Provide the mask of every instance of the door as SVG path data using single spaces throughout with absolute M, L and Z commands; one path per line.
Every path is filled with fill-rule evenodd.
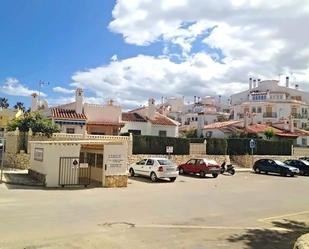
M 185 172 L 186 170 L 186 172 L 193 173 L 195 169 L 196 160 L 194 159 L 189 160 L 186 164 Z
M 278 173 L 280 173 L 280 168 L 282 168 L 278 165 L 277 165 L 275 161 L 269 160 L 269 161 L 271 172 Z
M 147 159 L 144 159 L 136 163 L 134 167 L 134 171 L 138 174 L 142 174 L 142 172 L 146 163 Z
M 152 159 L 148 159 L 146 163 L 143 168 L 143 174 L 148 176 L 148 174 L 149 176 L 151 171 L 155 171 L 155 161 Z
M 196 159 L 196 163 L 194 169 L 194 173 L 198 173 L 202 171 L 205 171 L 206 166 L 205 168 L 204 160 L 199 160 L 201 159 L 197 160 Z
M 63 187 L 69 185 L 84 185 L 86 186 L 90 184 L 90 174 L 91 170 L 90 167 L 80 167 L 79 158 L 80 157 L 61 157 L 59 160 L 59 185 Z

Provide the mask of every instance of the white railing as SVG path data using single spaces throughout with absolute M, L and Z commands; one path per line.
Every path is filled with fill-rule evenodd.
M 80 140 L 78 139 L 84 140 L 82 139 L 93 140 L 114 140 L 123 141 L 127 141 L 131 138 L 127 136 L 122 136 L 104 135 L 99 135 L 81 134 L 76 134 L 58 133 L 54 133 L 52 137 L 55 138 L 60 138 L 73 139 Z

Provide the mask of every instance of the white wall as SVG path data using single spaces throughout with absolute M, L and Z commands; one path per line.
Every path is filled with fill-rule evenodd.
M 148 135 L 147 130 L 147 122 L 138 122 L 124 121 L 125 124 L 124 127 L 121 128 L 121 133 L 129 132 L 127 131 L 129 130 L 141 130 L 141 135 Z
M 208 132 L 212 132 L 211 138 L 227 138 L 228 136 L 220 130 L 218 129 L 209 129 L 205 130 L 202 130 L 202 133 L 205 138 L 207 133 Z
M 79 125 L 69 125 L 65 124 L 65 125 L 60 126 L 61 130 L 60 132 L 62 133 L 66 133 L 66 129 L 69 128 L 73 128 L 75 129 L 75 133 L 73 134 L 84 134 L 84 133 L 86 129 L 86 125 L 83 125 L 82 127 Z
M 31 147 L 30 164 L 30 168 L 38 172 L 46 175 L 46 187 L 58 187 L 59 179 L 59 163 L 60 157 L 79 157 L 80 151 L 80 144 L 68 143 L 69 144 L 53 143 L 43 143 L 37 142 L 39 143 L 33 143 Z M 44 148 L 43 162 L 34 160 L 34 152 L 35 148 Z
M 151 128 L 151 134 L 148 135 L 158 136 L 159 135 L 159 131 L 166 131 L 166 136 L 169 137 L 177 137 L 178 135 L 178 126 L 170 126 L 156 125 L 152 125 Z
M 87 117 L 87 122 L 112 122 L 116 123 L 121 121 L 121 119 L 122 111 L 120 106 L 108 105 L 97 105 L 85 103 L 84 106 L 84 113 Z

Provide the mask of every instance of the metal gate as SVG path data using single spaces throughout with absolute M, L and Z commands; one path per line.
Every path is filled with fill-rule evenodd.
M 80 164 L 78 157 L 61 157 L 59 163 L 59 185 L 63 187 L 67 185 L 84 185 L 85 187 L 90 184 L 91 172 L 90 166 L 85 167 L 84 163 L 82 168 Z

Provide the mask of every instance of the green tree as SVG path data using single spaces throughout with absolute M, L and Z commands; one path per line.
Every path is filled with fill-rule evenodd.
M 30 113 L 26 113 L 21 117 L 13 119 L 8 125 L 8 131 L 15 131 L 17 127 L 18 128 L 20 132 L 28 132 L 31 127 L 33 134 L 41 132 L 47 136 L 51 136 L 54 133 L 60 132 L 60 127 L 59 129 L 58 125 L 53 124 L 51 120 L 41 115 L 41 114 L 37 112 L 34 112 Z
M 20 102 L 17 102 L 14 106 L 15 109 L 18 110 L 22 110 L 24 113 L 25 111 L 24 103 Z
M 4 109 L 7 109 L 9 106 L 8 99 L 6 98 L 0 98 L 0 107 Z
M 270 140 L 274 135 L 274 133 L 273 129 L 269 128 L 270 129 L 266 129 L 264 132 L 265 137 L 266 135 L 266 138 Z

